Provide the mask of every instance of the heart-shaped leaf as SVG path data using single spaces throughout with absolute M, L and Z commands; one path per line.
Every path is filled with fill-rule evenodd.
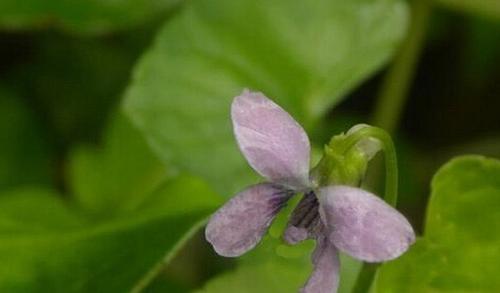
M 125 105 L 128 114 L 146 135 L 156 151 L 165 162 L 173 162 L 176 166 L 205 178 L 221 193 L 228 196 L 252 180 L 249 170 L 238 151 L 232 135 L 229 113 L 231 99 L 245 88 L 262 91 L 281 105 L 308 129 L 332 106 L 339 102 L 344 94 L 381 66 L 391 55 L 405 31 L 407 14 L 405 2 L 396 0 L 324 0 L 316 1 L 286 0 L 269 1 L 261 0 L 201 0 L 187 3 L 181 12 L 164 26 L 152 48 L 136 68 L 134 81 L 129 89 Z

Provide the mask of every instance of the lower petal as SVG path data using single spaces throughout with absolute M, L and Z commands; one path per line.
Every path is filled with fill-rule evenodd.
M 239 256 L 256 246 L 267 230 L 275 216 L 285 204 L 292 194 L 288 191 L 277 185 L 269 183 L 264 183 L 252 186 L 246 189 L 235 196 L 215 213 L 209 221 L 205 231 L 206 238 L 213 246 L 216 252 L 220 255 L 228 257 L 234 257 Z
M 312 255 L 313 271 L 307 282 L 301 290 L 301 293 L 328 293 L 337 292 L 339 281 L 339 269 L 340 265 L 339 262 L 338 251 L 330 241 L 324 237 L 317 238 L 316 247 Z
M 415 234 L 410 224 L 402 214 L 378 197 L 362 189 L 346 186 L 331 186 L 320 189 L 319 196 L 321 218 L 326 227 L 328 238 L 336 247 L 358 259 L 369 262 L 380 262 L 396 258 L 406 251 L 415 240 Z

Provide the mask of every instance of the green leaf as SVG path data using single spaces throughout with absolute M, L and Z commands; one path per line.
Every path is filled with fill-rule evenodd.
M 500 281 L 498 277 L 498 263 L 500 263 L 500 250 L 498 245 L 500 241 L 500 212 L 500 161 L 478 156 L 464 156 L 453 160 L 441 168 L 436 174 L 432 183 L 432 193 L 428 208 L 424 235 L 407 254 L 396 260 L 385 264 L 379 272 L 377 286 L 378 292 L 495 292 L 500 290 Z
M 51 163 L 51 156 L 49 144 L 46 138 L 41 134 L 43 131 L 26 103 L 20 98 L 8 90 L 0 86 L 0 190 L 22 185 L 49 185 L 52 168 Z
M 164 12 L 178 2 L 177 0 L 117 0 L 111 1 L 89 0 L 29 0 L 25 1 L 7 0 L 0 1 L 0 28 L 11 30 L 18 29 L 32 29 L 49 25 L 58 27 L 68 31 L 87 34 L 101 34 L 134 26 L 150 21 Z
M 50 233 L 67 230 L 68 228 L 81 227 L 88 222 L 85 218 L 79 216 L 74 212 L 67 208 L 65 204 L 62 200 L 58 200 L 59 195 L 54 191 L 37 187 L 25 187 L 13 189 L 2 194 L 6 195 L 0 198 L 1 205 L 0 224 L 0 233 L 4 235 L 11 233 L 15 235 L 31 233 L 38 235 L 49 232 Z
M 81 147 L 73 151 L 70 160 L 70 172 L 71 184 L 75 198 L 80 207 L 94 213 L 101 213 L 107 216 L 122 212 L 133 210 L 167 177 L 167 171 L 164 166 L 151 151 L 144 139 L 140 134 L 130 123 L 127 118 L 117 113 L 113 118 L 110 126 L 105 134 L 104 146 L 100 149 L 87 147 Z
M 332 106 L 338 103 L 346 93 L 387 61 L 405 31 L 407 14 L 405 2 L 394 0 L 317 1 L 283 0 L 271 1 L 257 0 L 203 0 L 188 2 L 179 14 L 166 24 L 159 34 L 155 44 L 136 68 L 134 79 L 125 101 L 126 111 L 148 138 L 161 158 L 208 180 L 219 192 L 228 196 L 252 180 L 248 167 L 237 149 L 231 130 L 229 112 L 231 99 L 246 87 L 263 92 L 274 99 L 309 129 Z
M 256 292 L 271 293 L 271 292 L 282 293 L 297 292 L 307 277 L 307 271 L 296 263 L 292 263 L 285 261 L 273 261 L 271 260 L 266 262 L 241 266 L 233 272 L 221 276 L 208 283 L 206 287 L 198 292 L 201 293 L 216 293 L 231 292 L 252 293 Z
M 191 233 L 198 229 L 204 218 L 218 206 L 220 199 L 202 182 L 194 178 L 180 177 L 167 183 L 148 198 L 155 205 L 145 204 L 126 216 L 109 221 L 97 222 L 90 222 L 80 214 L 77 209 L 49 191 L 35 189 L 14 191 L 0 196 L 0 276 L 0 292 L 129 292 L 145 273 L 160 260 L 168 261 Z

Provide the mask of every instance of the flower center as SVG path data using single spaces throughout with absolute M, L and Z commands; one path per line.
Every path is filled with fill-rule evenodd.
M 314 191 L 308 191 L 304 196 L 298 204 L 292 213 L 290 220 L 290 224 L 298 228 L 304 228 L 308 229 L 310 227 L 319 220 L 319 215 L 318 210 L 319 204 Z
M 313 190 L 305 193 L 303 197 L 293 211 L 289 220 L 287 228 L 284 235 L 284 239 L 290 244 L 295 244 L 309 238 L 315 238 L 319 232 L 321 224 L 319 212 L 319 203 Z

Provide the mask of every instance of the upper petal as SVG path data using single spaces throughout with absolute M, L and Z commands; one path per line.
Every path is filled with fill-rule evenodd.
M 317 239 L 316 246 L 312 256 L 313 267 L 313 271 L 307 282 L 302 289 L 300 293 L 330 293 L 337 292 L 339 281 L 339 261 L 337 249 L 326 238 L 322 237 Z
M 369 262 L 380 262 L 396 258 L 406 251 L 415 240 L 415 234 L 410 224 L 402 214 L 378 197 L 362 189 L 346 186 L 331 186 L 320 189 L 319 196 L 321 217 L 326 226 L 329 239 L 339 249 L 359 259 Z
M 216 252 L 220 255 L 230 257 L 235 257 L 241 255 L 256 246 L 267 230 L 275 216 L 291 196 L 290 192 L 285 190 L 279 186 L 269 183 L 264 183 L 252 186 L 239 193 L 230 200 L 215 213 L 210 219 L 205 231 L 206 238 L 213 246 Z
M 309 177 L 310 144 L 306 133 L 300 125 L 282 108 L 262 94 L 246 90 L 233 100 L 231 112 L 234 132 L 240 148 L 250 165 L 260 174 L 269 180 L 298 190 L 309 185 Z

